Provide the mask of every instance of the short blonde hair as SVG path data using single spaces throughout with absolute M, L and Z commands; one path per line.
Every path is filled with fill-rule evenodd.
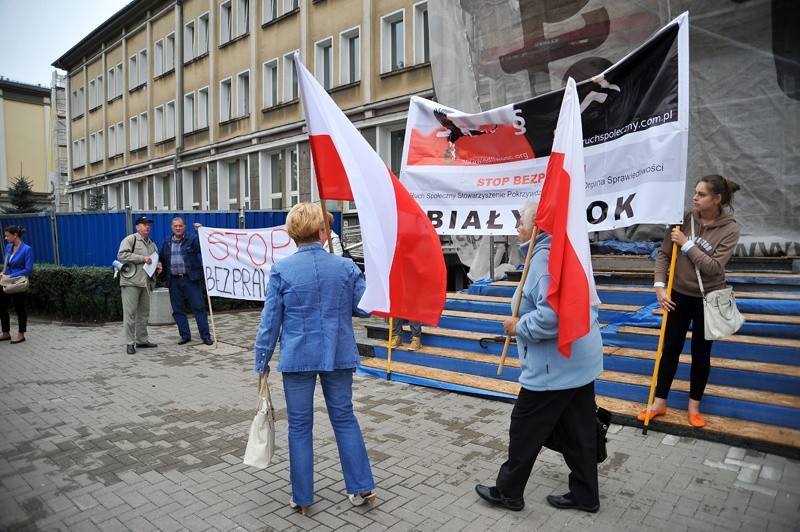
M 322 211 L 319 205 L 305 202 L 297 204 L 290 210 L 286 220 L 287 232 L 297 245 L 306 244 L 319 241 L 319 230 L 324 228 L 324 220 Z

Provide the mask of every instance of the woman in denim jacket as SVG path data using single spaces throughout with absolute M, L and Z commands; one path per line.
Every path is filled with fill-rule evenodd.
M 329 253 L 322 247 L 327 238 L 322 210 L 317 204 L 301 203 L 293 207 L 287 217 L 287 231 L 298 247 L 297 253 L 275 264 L 271 270 L 265 303 L 255 343 L 255 371 L 261 375 L 269 375 L 269 364 L 279 338 L 281 343 L 278 371 L 282 372 L 287 411 L 290 461 L 291 507 L 298 508 L 304 514 L 313 501 L 313 439 L 314 389 L 319 375 L 331 425 L 334 431 L 347 492 L 352 503 L 358 505 L 368 502 L 375 507 L 374 481 L 362 433 L 353 411 L 352 396 L 353 375 L 359 359 L 352 323 L 352 316 L 368 317 L 356 307 L 366 287 L 363 276 L 353 261 Z
M 25 303 L 27 293 L 23 292 L 12 294 L 6 294 L 0 287 L 0 322 L 2 322 L 2 334 L 0 334 L 0 341 L 10 340 L 10 344 L 17 344 L 25 341 L 25 337 L 27 322 L 27 315 Z M 34 261 L 32 248 L 21 240 L 26 230 L 19 226 L 8 226 L 4 232 L 6 243 L 5 252 L 6 262 L 4 270 L 0 274 L 0 279 L 31 275 Z M 10 327 L 10 318 L 8 309 L 12 304 L 18 317 L 18 333 L 15 339 L 11 340 Z

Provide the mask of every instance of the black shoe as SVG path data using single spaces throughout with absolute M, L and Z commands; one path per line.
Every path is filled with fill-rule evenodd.
M 136 352 L 135 348 L 133 344 L 127 344 L 127 351 L 126 349 L 127 354 L 135 354 Z
M 491 487 L 478 484 L 475 488 L 476 493 L 483 499 L 492 504 L 495 505 L 501 506 L 513 511 L 521 511 L 524 507 L 524 502 L 523 498 L 510 498 L 506 497 L 494 486 Z
M 138 343 L 137 342 L 136 347 L 141 348 L 154 348 L 158 347 L 158 345 L 154 343 L 147 341 L 149 342 Z
M 191 341 L 191 338 L 182 338 L 178 341 L 178 345 L 183 345 Z
M 546 498 L 547 502 L 553 507 L 561 509 L 577 509 L 591 513 L 596 513 L 599 508 L 599 504 L 591 507 L 581 505 L 574 500 L 571 491 L 561 496 L 549 495 Z
M 214 343 L 212 339 L 210 338 L 206 338 L 202 340 L 203 344 L 208 345 L 213 345 Z

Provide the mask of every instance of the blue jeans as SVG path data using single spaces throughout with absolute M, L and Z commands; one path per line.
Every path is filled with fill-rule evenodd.
M 180 337 L 190 339 L 191 333 L 185 309 L 185 300 L 188 300 L 196 321 L 201 338 L 205 340 L 211 337 L 200 281 L 192 281 L 187 275 L 180 277 L 170 276 L 169 288 L 170 300 L 173 312 L 172 316 L 178 328 Z
M 313 468 L 314 464 L 313 439 L 314 389 L 319 375 L 330 421 L 335 435 L 347 494 L 362 493 L 373 490 L 375 486 L 363 436 L 353 410 L 352 397 L 353 369 L 343 369 L 329 372 L 282 372 L 287 411 L 290 464 L 290 480 L 292 491 L 292 499 L 297 505 L 307 506 L 313 503 Z

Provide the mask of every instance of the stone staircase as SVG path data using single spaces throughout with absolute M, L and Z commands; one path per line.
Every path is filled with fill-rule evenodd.
M 707 428 L 693 429 L 687 421 L 690 358 L 688 338 L 668 401 L 669 413 L 650 422 L 650 429 L 685 436 L 713 440 L 800 458 L 800 275 L 781 271 L 768 273 L 736 271 L 727 278 L 734 287 L 739 308 L 748 321 L 736 335 L 715 342 L 712 352 L 712 369 L 702 406 Z M 518 282 L 502 281 L 487 284 L 475 283 L 466 291 L 449 294 L 439 327 L 423 327 L 421 352 L 409 352 L 404 348 L 411 338 L 407 326 L 404 331 L 404 347 L 392 350 L 390 379 L 414 384 L 510 400 L 518 393 L 519 364 L 515 345 L 510 348 L 503 373 L 496 375 L 504 338 L 501 319 L 511 314 L 511 298 Z M 604 371 L 596 384 L 598 404 L 613 412 L 615 423 L 643 426 L 635 417 L 647 401 L 657 346 L 661 318 L 651 286 L 652 270 L 623 269 L 614 264 L 608 269 L 593 256 L 593 262 L 600 264 L 595 272 L 602 303 L 599 316 L 604 344 Z M 362 357 L 362 372 L 387 379 L 388 325 L 367 326 L 367 344 L 360 349 L 375 356 Z

